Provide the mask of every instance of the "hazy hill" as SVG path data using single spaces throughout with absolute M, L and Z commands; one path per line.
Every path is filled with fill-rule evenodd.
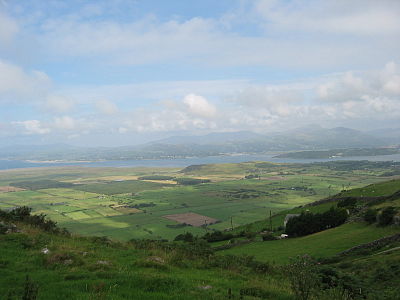
M 378 137 L 387 141 L 394 144 L 400 144 L 400 128 L 383 128 L 385 129 L 381 129 L 371 130 L 367 132 L 369 134 Z
M 308 126 L 280 133 L 260 134 L 247 131 L 236 132 L 214 133 L 198 136 L 175 136 L 136 146 L 84 148 L 61 144 L 37 146 L 33 145 L 23 146 L 11 146 L 0 149 L 0 159 L 62 160 L 114 160 L 164 158 L 219 155 L 226 153 L 263 153 L 272 151 L 308 150 L 350 148 L 377 147 L 389 145 L 392 139 L 372 135 L 357 130 L 341 127 L 328 129 L 316 126 Z
M 174 136 L 159 140 L 149 144 L 157 143 L 160 144 L 198 144 L 202 145 L 207 144 L 222 144 L 226 143 L 244 141 L 261 139 L 265 139 L 266 136 L 252 132 L 248 131 L 242 131 L 238 132 L 232 132 L 210 133 L 205 135 L 187 136 Z

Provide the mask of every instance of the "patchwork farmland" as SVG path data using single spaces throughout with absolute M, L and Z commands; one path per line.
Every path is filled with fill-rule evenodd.
M 184 169 L 158 168 L 49 168 L 0 171 L 0 209 L 8 209 L 25 205 L 33 208 L 34 213 L 43 213 L 71 231 L 86 235 L 107 236 L 121 240 L 129 240 L 135 238 L 172 239 L 179 234 L 186 232 L 201 234 L 208 230 L 216 229 L 221 230 L 246 224 L 267 218 L 270 214 L 311 202 L 336 193 L 343 189 L 353 188 L 388 179 L 382 175 L 391 167 L 382 163 L 356 162 L 300 165 L 301 164 L 274 164 L 263 162 L 247 162 L 249 163 L 191 166 Z

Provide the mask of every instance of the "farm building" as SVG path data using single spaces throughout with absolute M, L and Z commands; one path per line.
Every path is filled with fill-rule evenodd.
M 285 228 L 287 223 L 291 218 L 299 216 L 301 214 L 287 214 L 284 220 L 284 226 Z

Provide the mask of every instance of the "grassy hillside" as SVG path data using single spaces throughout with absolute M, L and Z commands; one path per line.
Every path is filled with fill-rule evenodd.
M 337 196 L 344 197 L 348 196 L 355 197 L 370 197 L 383 196 L 387 196 L 391 195 L 400 190 L 400 179 L 394 179 L 389 181 L 383 182 L 376 184 L 372 184 L 364 187 L 352 189 L 347 191 L 342 192 Z
M 221 251 L 221 253 L 228 254 L 241 254 L 245 253 L 254 256 L 261 261 L 275 262 L 280 264 L 288 262 L 291 257 L 303 254 L 308 254 L 314 257 L 322 258 L 331 256 L 348 248 L 400 232 L 400 226 L 394 225 L 384 227 L 373 224 L 369 225 L 361 219 L 366 208 L 380 211 L 384 208 L 390 206 L 394 207 L 400 212 L 400 195 L 396 194 L 400 191 L 400 178 L 388 181 L 369 185 L 364 187 L 342 192 L 320 202 L 284 211 L 274 215 L 271 220 L 272 226 L 277 231 L 276 236 L 285 230 L 276 228 L 283 225 L 283 220 L 287 214 L 298 214 L 305 211 L 319 213 L 327 210 L 332 206 L 336 207 L 341 200 L 351 197 L 357 200 L 355 206 L 350 210 L 354 216 L 352 217 L 357 221 L 351 221 L 338 227 L 302 237 L 263 242 L 257 235 L 254 242 L 234 247 L 230 249 Z M 270 219 L 264 219 L 264 220 L 236 228 L 233 233 L 242 231 L 257 232 L 270 228 Z M 219 247 L 223 242 L 217 244 Z
M 338 227 L 302 237 L 264 242 L 256 242 L 222 251 L 223 254 L 246 254 L 254 256 L 258 261 L 273 262 L 280 264 L 284 264 L 289 262 L 290 258 L 299 255 L 307 254 L 317 258 L 324 258 L 329 257 L 354 246 L 365 243 L 400 232 L 400 228 L 392 227 L 388 228 L 384 227 L 368 226 L 363 223 L 349 223 Z
M 294 299 L 286 280 L 270 266 L 253 263 L 249 260 L 218 259 L 209 254 L 202 256 L 201 247 L 180 250 L 178 246 L 164 246 L 141 243 L 117 243 L 102 239 L 64 236 L 47 233 L 25 225 L 17 224 L 22 233 L 0 234 L 0 299 L 21 299 L 23 293 L 38 288 L 38 299 L 211 299 L 227 299 L 229 292 L 237 298 L 241 293 L 245 299 L 254 299 L 250 296 L 255 293 L 275 299 Z M 48 249 L 50 253 L 44 254 L 42 249 Z M 26 275 L 30 278 L 27 284 Z

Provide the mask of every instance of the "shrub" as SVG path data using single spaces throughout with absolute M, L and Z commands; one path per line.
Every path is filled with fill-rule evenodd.
M 188 178 L 176 178 L 175 180 L 178 184 L 185 185 L 195 185 L 204 183 L 208 183 L 211 181 L 207 179 Z
M 262 239 L 263 241 L 267 241 L 276 240 L 276 237 L 274 236 L 270 233 L 262 235 Z
M 390 206 L 391 207 L 387 207 L 384 209 L 383 210 L 379 216 L 379 220 L 378 224 L 382 226 L 386 226 L 391 224 L 393 222 L 393 218 L 396 214 L 396 210 L 394 207 Z
M 186 234 L 179 234 L 179 235 L 175 237 L 174 241 L 180 241 L 189 242 L 193 242 L 194 238 L 193 234 L 189 232 L 184 233 Z
M 33 300 L 37 299 L 38 291 L 38 285 L 30 279 L 30 278 L 27 274 L 25 281 L 23 294 L 21 299 L 24 300 Z
M 0 234 L 5 234 L 7 232 L 8 228 L 9 227 L 5 224 L 1 222 L 0 223 Z
M 337 207 L 353 208 L 356 204 L 357 203 L 357 199 L 354 197 L 347 197 L 340 200 L 339 201 L 337 205 Z
M 271 299 L 271 292 L 266 290 L 259 287 L 248 287 L 240 289 L 240 296 L 248 296 L 265 299 Z
M 229 240 L 235 236 L 231 233 L 225 233 L 218 230 L 211 233 L 207 232 L 202 238 L 208 241 L 209 242 L 215 242 L 220 241 Z
M 148 175 L 144 176 L 138 177 L 138 180 L 171 180 L 175 178 L 176 177 L 171 176 L 161 175 Z
M 10 218 L 15 221 L 23 221 L 29 217 L 31 217 L 30 216 L 32 209 L 26 206 L 21 206 L 23 207 L 19 207 L 15 208 L 9 212 Z
M 351 297 L 351 295 L 347 290 L 340 287 L 335 287 L 323 291 L 323 292 L 318 295 L 318 299 L 321 300 L 350 300 L 354 299 Z
M 308 254 L 303 256 L 298 256 L 292 260 L 291 264 L 286 267 L 286 272 L 290 282 L 293 291 L 297 299 L 306 300 L 311 299 L 312 294 L 317 288 L 319 284 L 319 279 L 316 270 L 316 263 Z
M 245 179 L 253 179 L 258 178 L 256 179 L 260 178 L 260 176 L 256 174 L 255 175 L 251 174 L 248 175 L 247 176 L 246 174 Z
M 365 220 L 368 224 L 372 224 L 376 222 L 377 216 L 377 211 L 374 209 L 368 209 L 364 214 L 363 219 L 364 217 L 364 222 Z
M 9 221 L 14 221 L 23 222 L 40 228 L 45 231 L 59 233 L 60 231 L 55 222 L 51 220 L 47 219 L 45 214 L 33 215 L 31 213 L 32 209 L 26 206 L 21 206 L 23 207 L 18 207 L 8 212 L 2 211 L 0 209 L 0 218 Z

